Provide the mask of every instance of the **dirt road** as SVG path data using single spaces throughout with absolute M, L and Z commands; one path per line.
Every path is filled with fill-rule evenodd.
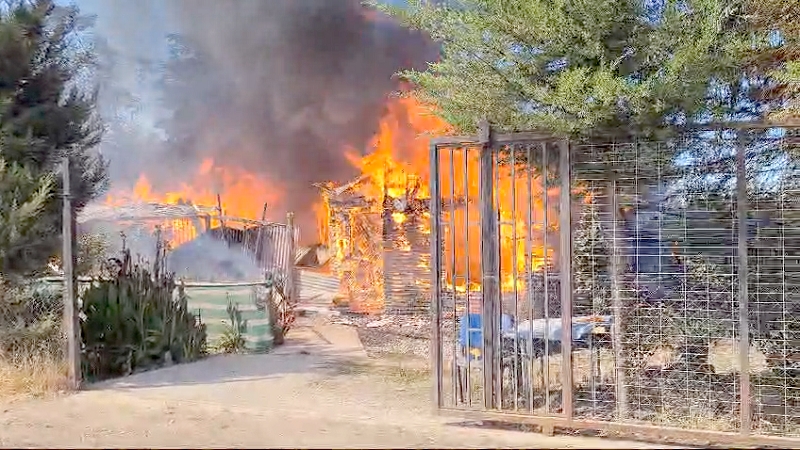
M 593 438 L 557 436 L 547 437 L 539 434 L 471 428 L 453 425 L 456 420 L 434 416 L 429 400 L 429 380 L 421 370 L 405 367 L 377 367 L 367 363 L 353 332 L 342 328 L 319 329 L 304 326 L 293 331 L 291 342 L 268 355 L 233 355 L 212 357 L 198 363 L 176 366 L 92 386 L 80 393 L 52 398 L 0 404 L 0 447 L 324 447 L 328 448 L 379 447 L 473 447 L 642 448 L 642 444 Z

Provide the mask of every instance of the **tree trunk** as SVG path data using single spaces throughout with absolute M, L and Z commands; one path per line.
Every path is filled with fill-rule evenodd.
M 614 353 L 615 367 L 616 397 L 618 419 L 622 419 L 628 416 L 628 404 L 627 373 L 628 359 L 625 352 L 623 339 L 624 331 L 624 300 L 622 296 L 622 286 L 625 269 L 625 258 L 619 247 L 619 231 L 621 227 L 619 211 L 617 187 L 615 180 L 611 180 L 606 183 L 605 192 L 608 201 L 600 203 L 605 216 L 605 222 L 602 227 L 604 237 L 610 243 L 609 273 L 611 284 L 611 302 L 613 318 L 612 339 L 612 345 Z

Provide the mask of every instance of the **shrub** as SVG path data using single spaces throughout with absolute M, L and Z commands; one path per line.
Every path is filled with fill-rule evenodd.
M 239 308 L 229 299 L 227 308 L 226 308 L 230 322 L 226 326 L 216 345 L 216 351 L 223 353 L 240 353 L 246 350 L 246 341 L 244 336 L 247 331 L 247 321 L 243 319 Z
M 121 260 L 115 260 L 118 270 L 111 278 L 95 280 L 83 295 L 83 309 L 85 317 L 81 324 L 84 348 L 82 364 L 85 376 L 89 379 L 101 379 L 124 375 L 174 362 L 188 362 L 200 358 L 206 351 L 206 328 L 187 307 L 187 297 L 182 285 L 177 284 L 173 274 L 163 270 L 166 253 L 163 244 L 158 244 L 156 258 L 151 270 L 143 262 L 133 263 L 129 249 L 123 247 Z

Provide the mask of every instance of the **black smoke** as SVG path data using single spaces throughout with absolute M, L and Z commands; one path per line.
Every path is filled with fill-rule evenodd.
M 162 117 L 156 124 L 165 137 L 160 145 L 144 150 L 116 145 L 109 159 L 123 161 L 126 167 L 116 172 L 131 175 L 141 167 L 157 184 L 174 182 L 185 174 L 191 174 L 202 159 L 208 157 L 247 169 L 281 185 L 285 193 L 282 205 L 274 205 L 270 215 L 279 219 L 286 210 L 296 211 L 306 237 L 315 236 L 311 205 L 319 196 L 312 183 L 327 180 L 343 181 L 356 173 L 342 156 L 344 147 L 364 149 L 375 130 L 389 95 L 400 87 L 394 74 L 402 69 L 421 68 L 436 58 L 438 50 L 424 35 L 404 28 L 390 19 L 362 5 L 359 0 L 166 0 L 149 4 L 164 9 L 171 23 L 169 36 L 170 54 L 162 63 L 152 65 L 148 70 L 157 72 L 156 92 Z M 131 21 L 146 20 L 146 1 L 135 8 L 136 14 L 115 14 L 117 20 Z

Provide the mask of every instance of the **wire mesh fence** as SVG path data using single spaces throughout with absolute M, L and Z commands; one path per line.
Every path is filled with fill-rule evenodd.
M 799 185 L 797 129 L 703 129 L 667 140 L 623 143 L 567 143 L 528 134 L 502 135 L 483 145 L 476 137 L 435 141 L 432 151 L 433 278 L 435 319 L 433 356 L 440 406 L 513 418 L 589 427 L 654 425 L 663 430 L 739 431 L 751 436 L 797 437 L 800 432 L 797 387 L 798 340 L 796 310 L 800 306 L 798 249 L 800 229 L 797 190 Z
M 61 291 L 43 283 L 28 283 L 21 285 L 0 285 L 0 396 L 21 394 L 25 391 L 45 391 L 64 387 L 66 338 L 62 329 L 62 320 L 63 308 Z

